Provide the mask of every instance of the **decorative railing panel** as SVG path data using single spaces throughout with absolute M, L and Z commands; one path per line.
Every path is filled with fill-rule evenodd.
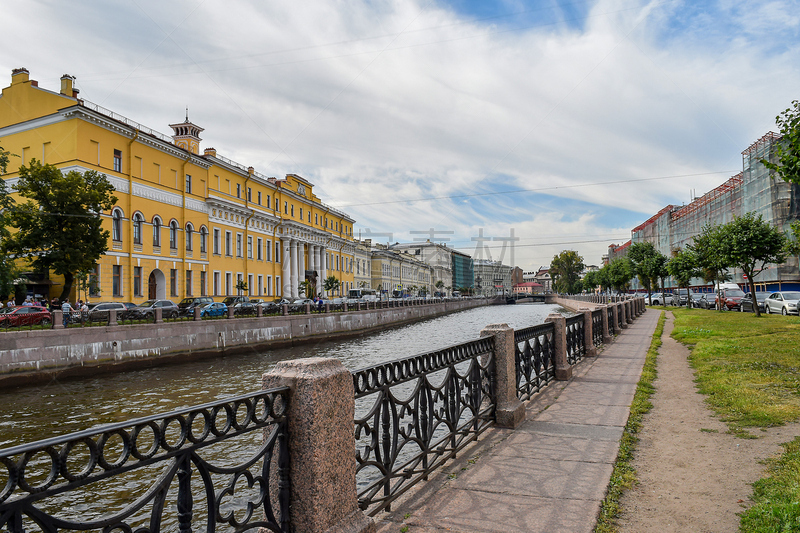
M 618 328 L 616 329 L 620 330 L 623 329 L 623 326 L 625 322 L 625 316 L 624 312 L 622 308 L 619 308 L 618 311 L 617 315 L 618 319 L 617 324 Z
M 553 338 L 555 329 L 553 323 L 547 323 L 514 331 L 517 396 L 521 401 L 526 401 L 555 379 L 554 345 Z
M 494 418 L 495 400 L 494 383 L 494 338 L 488 337 L 433 352 L 414 356 L 359 370 L 353 373 L 356 403 L 355 432 L 359 507 L 372 515 L 390 508 L 391 502 L 450 458 L 489 427 Z
M 613 335 L 614 333 L 615 335 L 616 327 L 614 320 L 613 309 L 610 305 L 606 310 L 607 314 L 607 318 L 609 330 L 609 334 Z
M 595 347 L 599 347 L 603 342 L 603 324 L 602 309 L 597 309 L 592 312 L 591 316 L 592 318 L 592 333 L 593 343 Z
M 289 460 L 286 412 L 289 388 L 276 388 L 217 401 L 168 413 L 117 423 L 2 450 L 0 456 L 0 530 L 18 533 L 25 531 L 115 531 L 139 533 L 165 531 L 237 531 L 264 529 L 277 532 L 289 532 Z M 211 459 L 220 455 L 228 457 L 225 465 Z M 220 450 L 236 452 L 220 454 Z
M 584 319 L 584 315 L 580 314 L 566 319 L 566 342 L 567 360 L 570 365 L 575 364 L 580 361 L 585 354 Z

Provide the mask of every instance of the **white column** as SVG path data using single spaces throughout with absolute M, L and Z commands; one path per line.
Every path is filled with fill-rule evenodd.
M 283 238 L 281 241 L 282 255 L 281 259 L 282 265 L 282 298 L 291 298 L 291 286 L 290 247 L 291 238 Z
M 326 269 L 326 249 L 324 246 L 320 246 L 318 250 L 319 256 L 319 289 L 321 293 L 324 292 L 324 281 L 327 276 Z
M 314 295 L 319 294 L 319 280 L 318 257 L 318 245 L 309 245 L 309 269 L 317 272 L 318 277 L 317 282 L 314 288 Z
M 291 245 L 291 298 L 298 298 L 298 284 L 299 280 L 298 275 L 298 243 L 296 240 L 292 240 Z

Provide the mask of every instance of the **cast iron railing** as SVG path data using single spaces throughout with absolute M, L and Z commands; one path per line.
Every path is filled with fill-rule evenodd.
M 592 312 L 591 316 L 592 318 L 592 329 L 593 343 L 595 347 L 600 347 L 603 343 L 603 324 L 602 309 L 597 309 Z
M 390 508 L 391 502 L 449 459 L 488 428 L 494 419 L 495 395 L 493 388 L 494 358 L 494 338 L 488 337 L 432 352 L 373 366 L 353 372 L 356 403 L 355 432 L 359 507 L 372 515 Z
M 616 330 L 616 326 L 614 320 L 613 308 L 610 305 L 606 310 L 607 314 L 607 318 L 609 330 L 609 335 L 614 335 Z
M 585 354 L 584 319 L 584 315 L 580 314 L 566 319 L 566 344 L 567 360 L 570 365 L 573 365 L 580 361 Z
M 16 533 L 34 530 L 49 532 L 86 530 L 139 532 L 178 531 L 215 531 L 224 526 L 231 531 L 261 528 L 277 532 L 289 532 L 289 460 L 286 410 L 289 388 L 274 388 L 167 413 L 103 426 L 15 447 L 0 450 L 0 479 L 6 483 L 0 491 L 0 530 Z M 237 449 L 233 464 L 213 464 L 210 460 L 223 447 Z
M 623 326 L 625 322 L 625 314 L 622 308 L 620 307 L 617 314 L 618 319 L 617 324 L 619 330 L 623 329 Z
M 553 338 L 555 328 L 552 322 L 514 331 L 516 379 L 517 387 L 517 397 L 522 401 L 528 400 L 555 379 L 554 345 Z

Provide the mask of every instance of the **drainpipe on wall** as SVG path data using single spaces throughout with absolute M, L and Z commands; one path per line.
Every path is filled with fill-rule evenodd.
M 128 154 L 129 158 L 128 173 L 128 186 L 129 184 L 127 210 L 130 222 L 133 222 L 133 205 L 132 201 L 133 195 L 132 166 L 133 159 L 132 150 L 132 145 L 138 138 L 140 130 L 136 129 L 132 138 L 128 144 Z M 129 237 L 128 268 L 128 277 L 131 296 L 136 297 L 133 293 L 133 272 L 134 260 L 133 256 L 134 244 L 133 226 L 132 225 Z M 119 289 L 124 290 L 124 286 Z
M 192 157 L 189 154 L 183 162 L 181 168 L 181 177 L 178 184 L 182 192 L 181 226 L 178 230 L 184 232 L 185 237 L 184 242 L 187 235 L 185 231 L 186 223 L 186 176 L 185 167 Z M 186 278 L 185 280 L 186 272 L 186 241 L 185 243 L 182 252 L 179 245 L 179 257 L 183 260 L 183 264 L 184 290 L 184 294 L 188 294 L 186 290 Z M 180 289 L 176 286 L 176 291 L 180 294 Z

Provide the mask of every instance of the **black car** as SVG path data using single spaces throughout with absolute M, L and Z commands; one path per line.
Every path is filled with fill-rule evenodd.
M 185 298 L 178 303 L 179 313 L 184 316 L 188 316 L 193 315 L 195 308 L 214 302 L 213 298 L 209 296 L 202 296 L 198 297 L 189 297 Z
M 113 309 L 116 311 L 116 318 L 122 320 L 127 318 L 127 308 L 125 304 L 120 302 L 103 302 L 92 307 L 86 314 L 87 321 L 93 322 L 107 322 L 109 318 L 109 311 Z
M 232 297 L 226 297 L 223 301 L 229 309 L 233 308 L 234 315 L 256 315 L 256 306 L 251 302 L 247 296 L 238 296 Z
M 740 305 L 740 312 L 754 312 L 751 293 L 747 293 L 741 300 Z M 765 313 L 765 301 L 770 293 L 764 292 L 755 292 L 756 302 L 761 313 Z
M 162 308 L 162 318 L 177 318 L 179 315 L 179 309 L 175 303 L 170 300 L 148 300 L 129 310 L 129 318 L 136 320 L 153 320 L 155 315 L 155 309 Z

